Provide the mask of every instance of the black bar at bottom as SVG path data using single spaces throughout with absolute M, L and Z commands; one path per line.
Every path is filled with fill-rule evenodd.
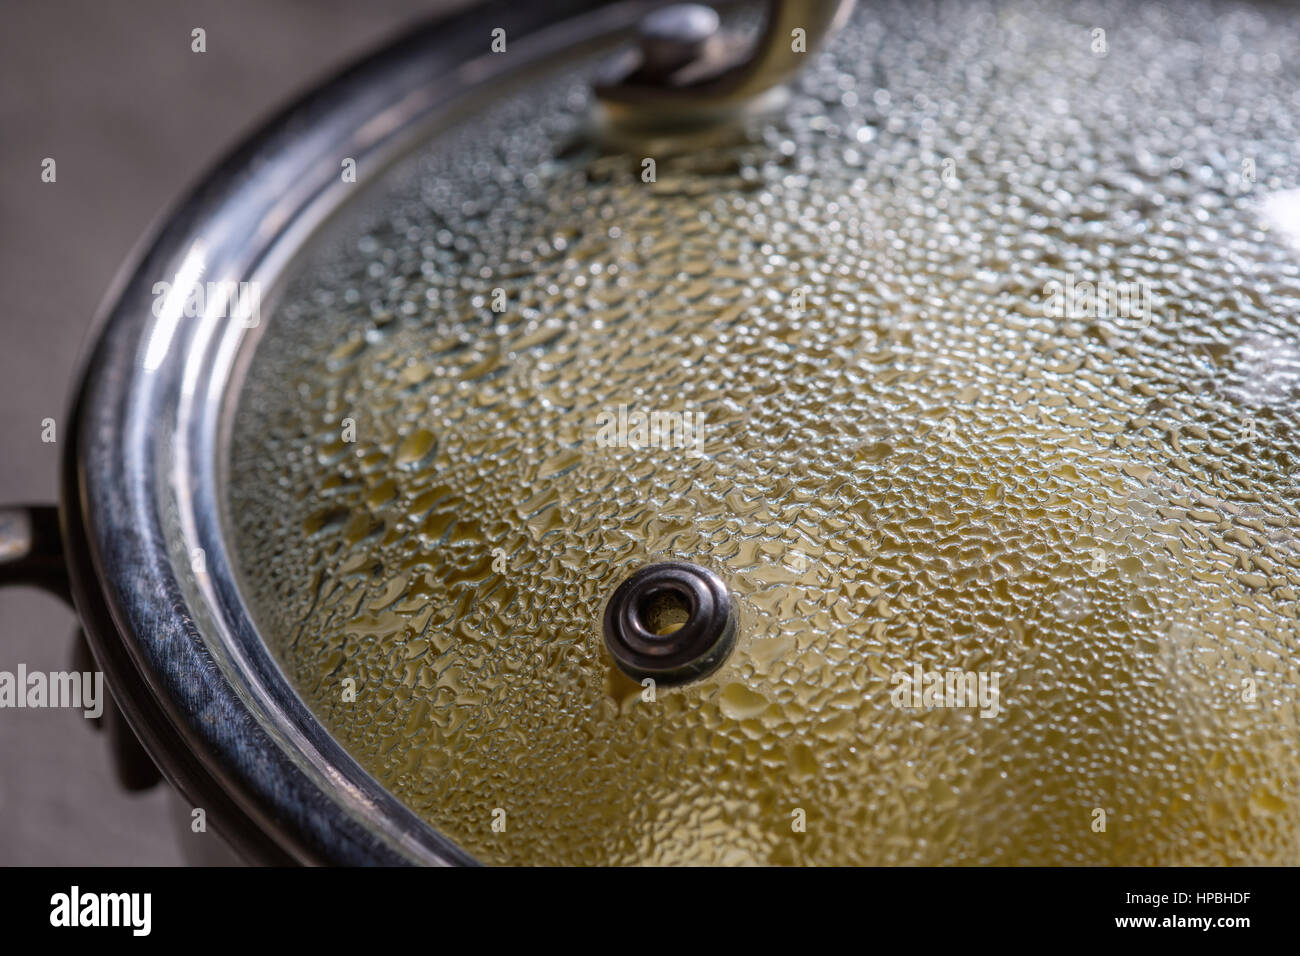
M 500 945 L 504 934 L 547 944 L 602 948 L 716 940 L 732 948 L 747 946 L 817 948 L 848 932 L 855 945 L 874 946 L 912 940 L 921 951 L 980 943 L 1082 941 L 1101 938 L 1183 942 L 1194 936 L 1230 945 L 1262 930 L 1268 938 L 1295 933 L 1294 869 L 1062 869 L 614 870 L 455 870 L 123 869 L 10 869 L 0 899 L 0 925 L 8 942 L 49 934 L 86 942 L 114 939 L 129 946 L 148 939 L 227 946 L 284 944 L 407 948 L 421 940 L 459 948 Z M 783 930 L 797 934 L 784 943 L 766 935 Z

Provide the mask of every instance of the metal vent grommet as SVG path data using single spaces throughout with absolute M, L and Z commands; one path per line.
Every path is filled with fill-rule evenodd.
M 604 633 L 606 646 L 620 668 L 633 679 L 651 678 L 661 685 L 680 684 L 706 676 L 718 668 L 732 650 L 735 634 L 734 614 L 730 594 L 722 580 L 710 570 L 685 562 L 664 562 L 646 566 L 624 581 L 615 591 L 604 611 Z

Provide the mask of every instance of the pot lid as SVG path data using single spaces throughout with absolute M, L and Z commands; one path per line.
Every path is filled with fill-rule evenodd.
M 590 83 L 609 51 L 569 56 L 556 69 L 508 85 L 377 181 L 316 239 L 267 309 L 231 424 L 225 507 L 245 602 L 290 682 L 340 743 L 407 806 L 482 861 L 514 863 L 1259 863 L 1293 861 L 1300 845 L 1296 731 L 1296 389 L 1300 381 L 1300 175 L 1296 161 L 1299 22 L 1285 9 L 1012 2 L 1001 6 L 868 4 L 810 61 L 781 108 L 691 135 L 612 140 L 592 128 Z

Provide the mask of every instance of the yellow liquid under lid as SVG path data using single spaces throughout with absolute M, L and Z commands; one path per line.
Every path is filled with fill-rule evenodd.
M 1282 10 L 1218 4 L 1171 12 L 1153 4 L 1098 4 L 1107 52 L 1071 4 L 938 5 L 868 4 L 810 70 L 782 119 L 756 123 L 736 142 L 656 158 L 655 182 L 643 182 L 643 156 L 564 148 L 582 124 L 587 63 L 527 87 L 429 146 L 350 232 L 345 226 L 305 267 L 254 356 L 234 430 L 229 508 L 245 587 L 261 630 L 305 701 L 366 768 L 423 817 L 484 861 L 514 863 L 1130 864 L 1293 863 L 1300 860 L 1297 634 L 1296 384 L 1300 379 L 1300 257 L 1285 209 L 1300 182 L 1298 19 Z M 604 600 L 639 566 L 664 558 L 701 562 L 727 580 L 740 613 L 736 651 L 708 680 L 646 695 L 612 666 L 599 633 Z M 620 408 L 702 415 L 701 456 L 682 448 L 602 446 L 597 418 Z M 898 677 L 920 671 L 998 676 L 999 709 L 897 706 Z M 1080 283 L 1150 295 L 1147 315 L 1091 314 Z M 1075 316 L 1052 315 L 1053 282 L 1073 286 Z

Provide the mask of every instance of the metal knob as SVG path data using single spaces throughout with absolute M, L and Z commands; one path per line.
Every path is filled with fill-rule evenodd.
M 824 40 L 844 23 L 855 0 L 768 0 L 765 23 L 757 43 L 747 46 L 718 32 L 719 17 L 711 8 L 696 4 L 678 4 L 653 11 L 640 24 L 640 49 L 612 65 L 594 87 L 598 97 L 618 123 L 655 127 L 708 122 L 731 115 L 795 74 Z
M 641 60 L 636 74 L 643 82 L 652 83 L 666 79 L 685 66 L 709 54 L 712 43 L 718 36 L 720 18 L 714 9 L 703 4 L 684 3 L 670 5 L 654 11 L 644 17 L 638 28 Z

